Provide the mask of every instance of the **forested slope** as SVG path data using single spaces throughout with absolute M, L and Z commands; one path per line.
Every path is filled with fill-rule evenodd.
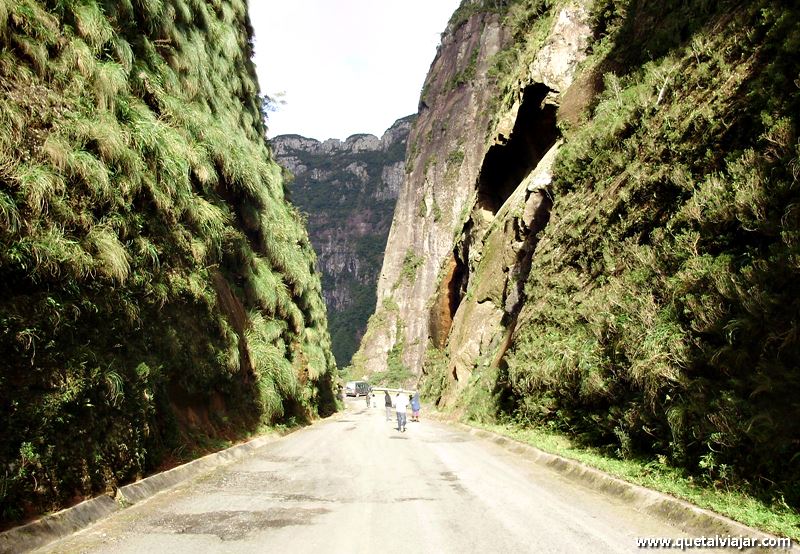
M 3 521 L 59 506 L 141 476 L 166 460 L 185 457 L 185 449 L 206 437 L 231 437 L 266 423 L 306 418 L 335 409 L 331 380 L 334 367 L 314 253 L 297 211 L 285 201 L 282 176 L 266 144 L 261 99 L 252 63 L 251 32 L 245 0 L 94 1 L 90 0 L 0 0 L 0 356 L 4 362 L 0 375 L 0 490 Z
M 294 135 L 280 135 L 270 140 L 277 161 L 290 170 L 294 177 L 288 185 L 291 200 L 307 217 L 308 233 L 317 253 L 334 354 L 340 367 L 347 366 L 365 330 L 367 320 L 375 307 L 375 288 L 398 192 L 404 176 L 404 160 L 408 133 L 414 118 L 398 119 L 380 138 L 372 135 L 354 135 L 343 141 L 329 139 L 322 142 Z

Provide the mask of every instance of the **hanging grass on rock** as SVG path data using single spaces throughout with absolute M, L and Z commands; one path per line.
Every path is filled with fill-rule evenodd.
M 594 66 L 616 68 L 605 73 L 604 88 L 581 125 L 569 130 L 553 172 L 554 211 L 536 252 L 525 291 L 530 300 L 521 312 L 513 344 L 500 377 L 506 397 L 502 412 L 522 423 L 560 430 L 622 458 L 653 457 L 710 486 L 744 490 L 772 503 L 800 507 L 800 467 L 797 456 L 800 349 L 797 331 L 800 228 L 798 205 L 800 87 L 796 83 L 800 50 L 797 13 L 769 2 L 701 9 L 690 2 L 677 6 L 627 6 L 628 2 L 607 2 L 605 15 L 597 20 Z M 659 20 L 658 32 L 642 36 L 643 21 Z M 662 33 L 664 26 L 680 31 L 673 35 Z
M 195 0 L 147 2 L 0 0 L 0 352 L 7 364 L 0 378 L 0 411 L 5 425 L 0 454 L 0 504 L 3 524 L 59 507 L 135 479 L 199 445 L 243 435 L 265 423 L 302 420 L 333 410 L 332 375 L 334 367 L 321 288 L 302 218 L 284 199 L 281 173 L 266 143 L 245 3 L 239 0 L 208 3 Z

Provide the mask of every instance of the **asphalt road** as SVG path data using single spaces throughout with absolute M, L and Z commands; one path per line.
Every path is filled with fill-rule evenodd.
M 161 493 L 69 538 L 51 545 L 40 552 L 169 553 L 369 553 L 559 552 L 641 552 L 636 545 L 636 537 L 680 537 L 684 534 L 605 496 L 570 481 L 488 441 L 435 421 L 409 422 L 406 433 L 397 432 L 386 419 L 383 407 L 367 409 L 363 400 L 348 402 L 348 411 L 262 447 L 251 456 Z

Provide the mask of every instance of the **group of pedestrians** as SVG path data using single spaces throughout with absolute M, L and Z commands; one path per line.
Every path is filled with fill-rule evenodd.
M 392 409 L 396 412 L 397 424 L 396 429 L 401 432 L 405 432 L 407 420 L 407 409 L 410 405 L 412 413 L 410 421 L 419 422 L 420 402 L 419 392 L 415 392 L 413 396 L 402 391 L 398 392 L 393 400 L 388 391 L 386 389 L 385 396 L 386 421 L 390 421 Z

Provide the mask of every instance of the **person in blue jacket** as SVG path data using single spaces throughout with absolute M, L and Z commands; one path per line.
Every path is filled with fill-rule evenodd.
M 419 422 L 419 414 L 421 406 L 420 401 L 420 397 L 418 392 L 415 392 L 411 400 L 410 405 L 411 403 L 412 414 L 411 421 Z

